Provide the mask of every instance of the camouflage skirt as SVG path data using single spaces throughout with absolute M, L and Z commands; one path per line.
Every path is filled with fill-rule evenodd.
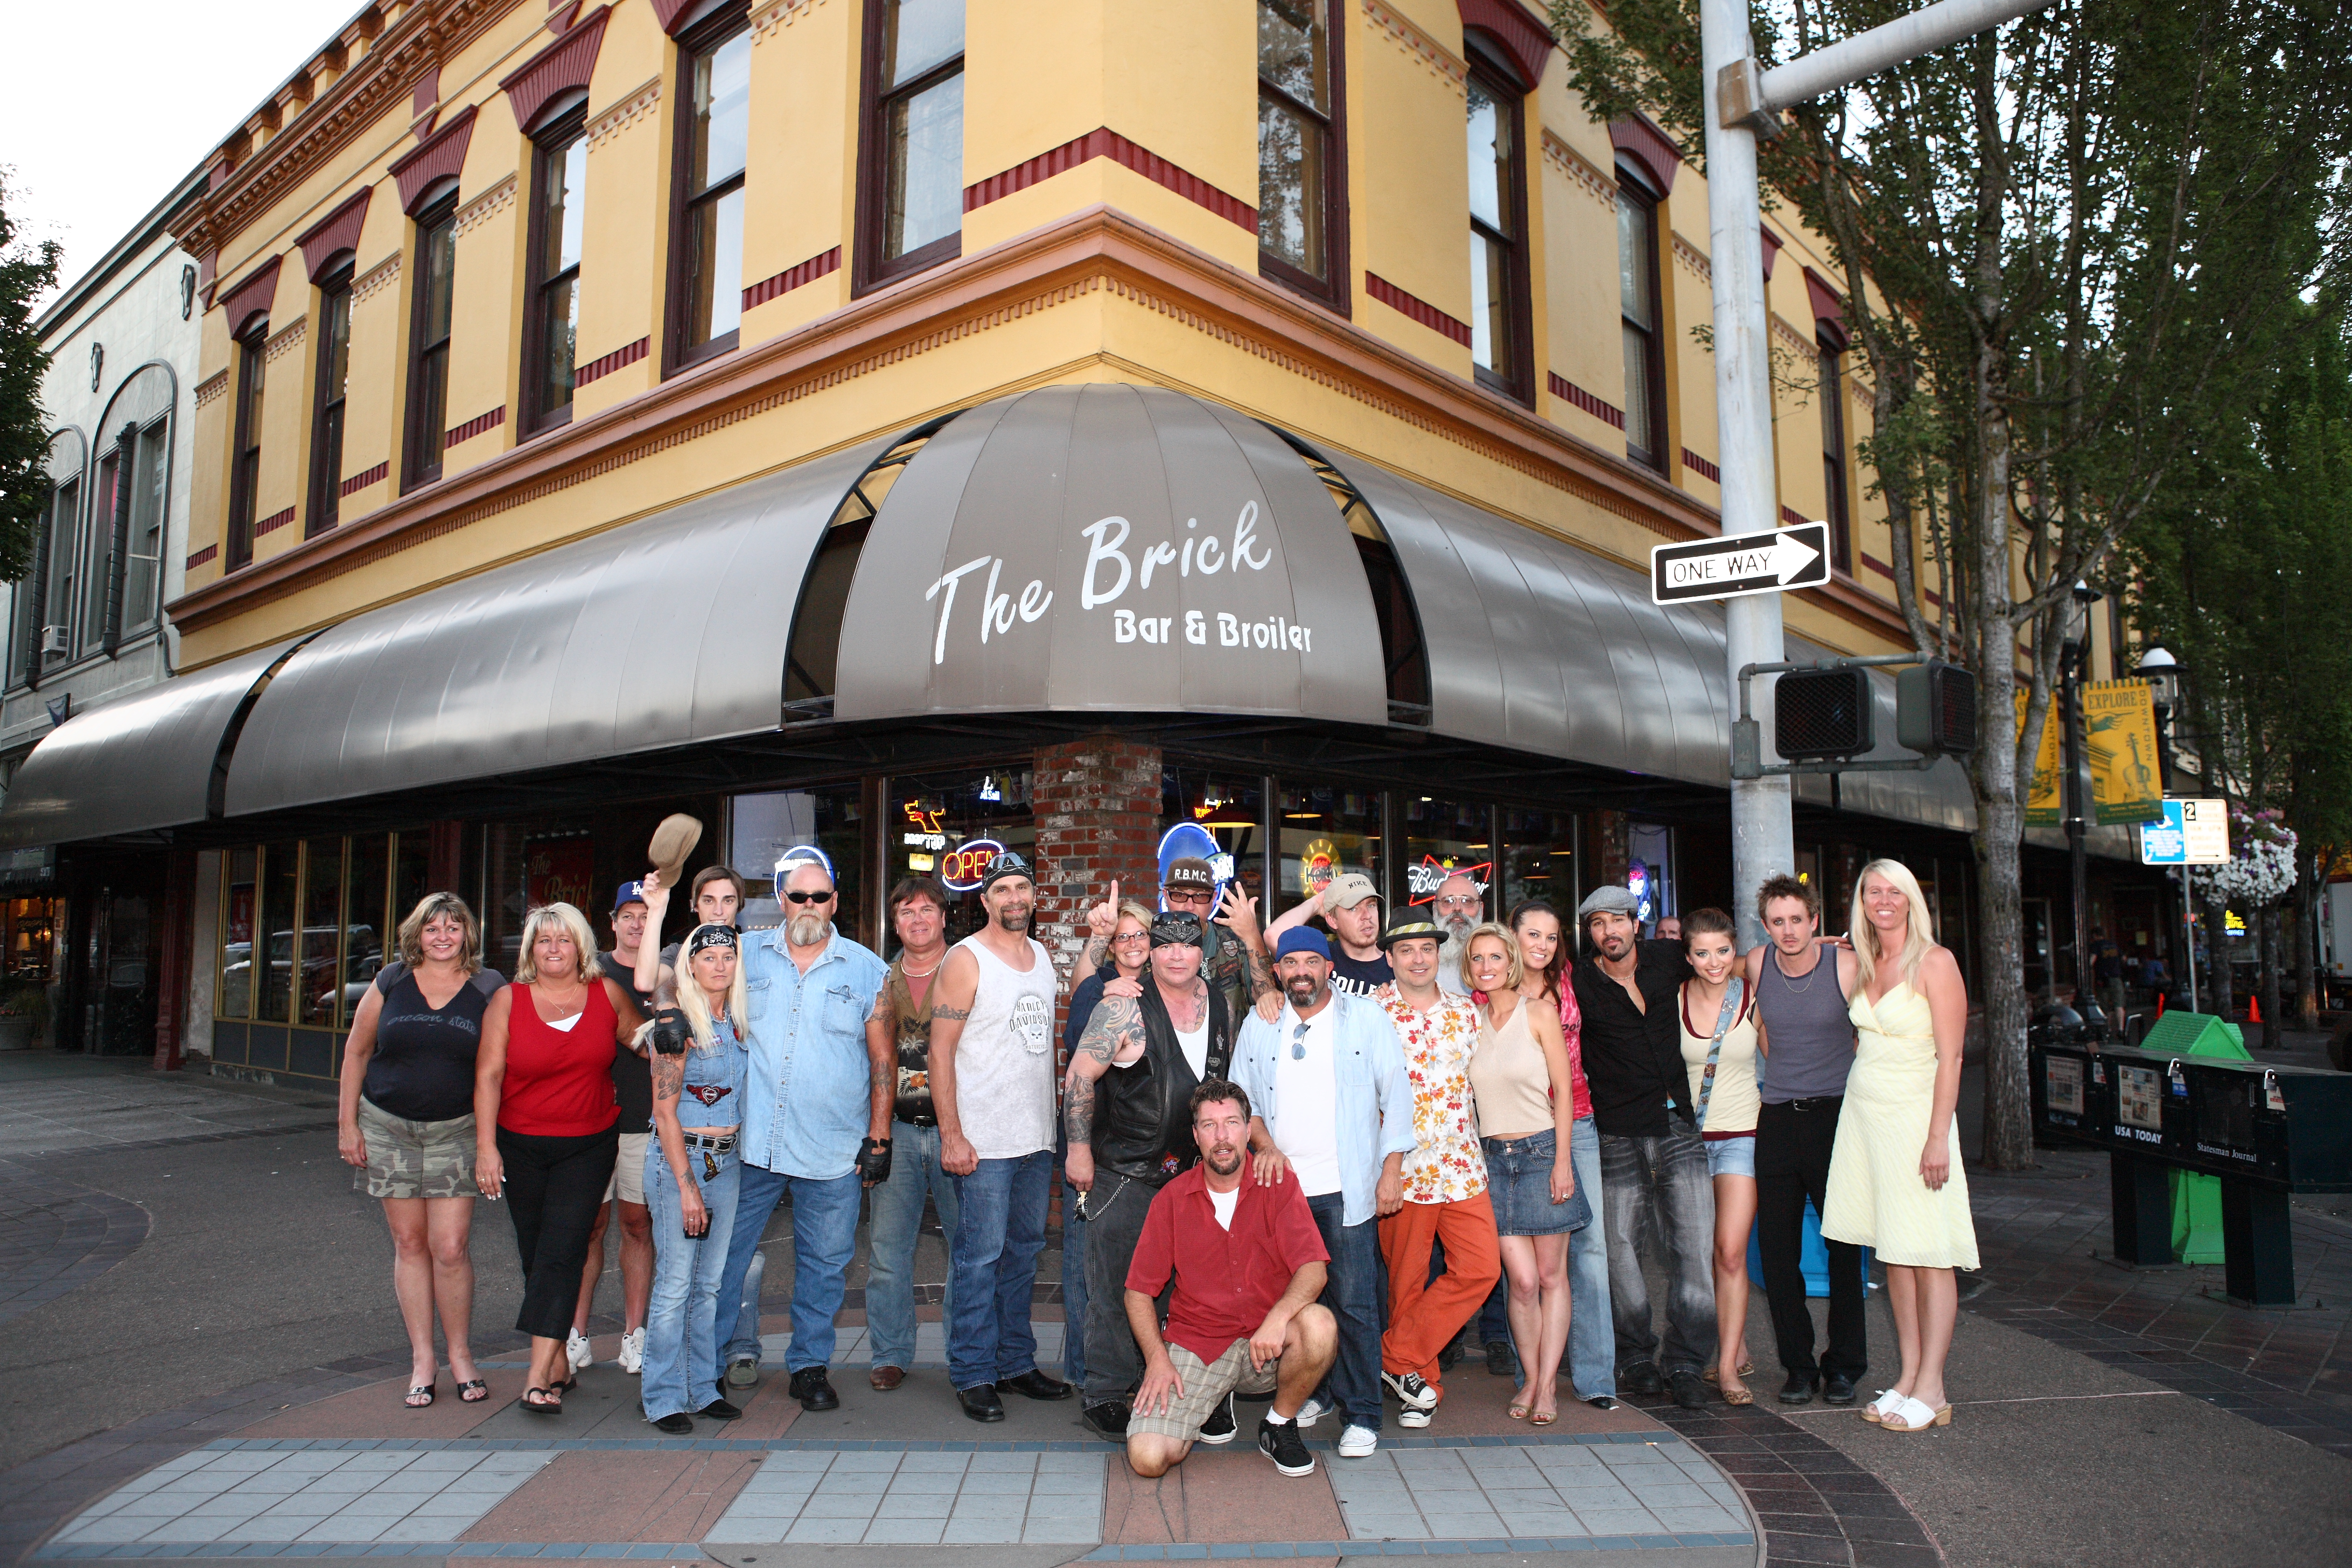
M 365 1191 L 375 1198 L 456 1198 L 478 1196 L 475 1179 L 476 1117 L 471 1113 L 446 1121 L 418 1121 L 392 1117 L 362 1096 L 359 1103 L 358 1124 L 366 1144 Z

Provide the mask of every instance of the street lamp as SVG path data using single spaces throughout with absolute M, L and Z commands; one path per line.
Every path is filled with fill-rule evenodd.
M 2162 645 L 2152 646 L 2136 665 L 2135 673 L 2150 685 L 2159 763 L 2159 782 L 2164 794 L 2172 794 L 2170 723 L 2179 694 L 2180 680 L 2186 669 Z

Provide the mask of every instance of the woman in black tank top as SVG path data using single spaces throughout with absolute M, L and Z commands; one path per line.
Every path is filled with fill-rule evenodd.
M 472 912 L 453 894 L 435 893 L 421 900 L 398 928 L 399 960 L 379 973 L 356 1010 L 344 1051 L 340 1088 L 339 1152 L 383 1205 L 394 1244 L 394 1283 L 412 1346 L 412 1375 L 405 1404 L 416 1409 L 432 1404 L 437 1377 L 433 1327 L 436 1309 L 461 1401 L 477 1404 L 488 1395 L 468 1348 L 473 1279 L 469 1250 L 475 1185 L 475 1060 L 484 1011 L 504 980 L 478 964 L 479 928 Z

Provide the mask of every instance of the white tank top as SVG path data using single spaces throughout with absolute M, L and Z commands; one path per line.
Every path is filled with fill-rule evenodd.
M 980 971 L 974 1001 L 955 1051 L 956 1100 L 962 1131 L 981 1159 L 1012 1159 L 1055 1147 L 1055 1064 L 1053 1018 L 1057 976 L 1046 950 L 1034 939 L 1027 940 L 1033 962 L 1027 973 L 1014 970 L 973 936 L 957 944 L 973 953 Z

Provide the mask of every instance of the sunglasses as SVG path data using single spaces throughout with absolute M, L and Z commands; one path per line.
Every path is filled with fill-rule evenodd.
M 1304 1039 L 1310 1026 L 1307 1022 L 1300 1022 L 1295 1026 L 1291 1046 L 1291 1056 L 1294 1060 L 1304 1060 L 1307 1055 L 1304 1044 Z
M 795 904 L 821 903 L 830 901 L 835 896 L 832 891 L 791 890 L 782 894 L 782 898 Z

